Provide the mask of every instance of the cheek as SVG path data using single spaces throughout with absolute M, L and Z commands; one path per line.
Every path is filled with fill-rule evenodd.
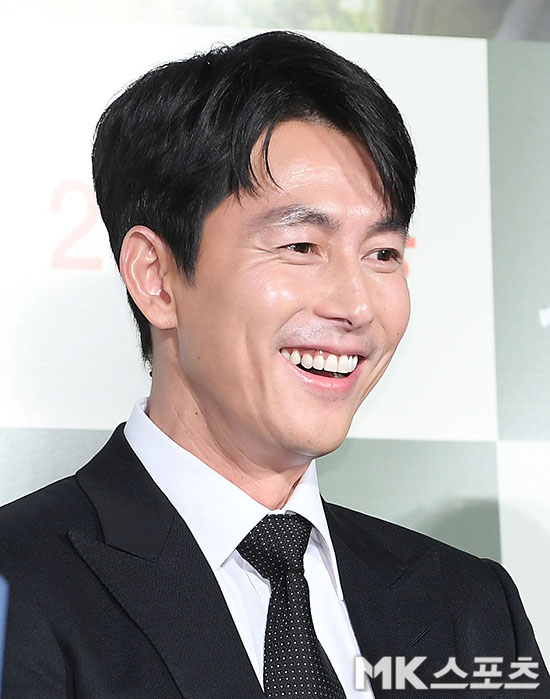
M 225 291 L 225 301 L 240 316 L 241 322 L 248 322 L 259 323 L 264 327 L 269 324 L 273 325 L 275 331 L 277 325 L 283 323 L 301 306 L 308 302 L 306 298 L 310 285 L 304 282 L 303 275 L 296 274 L 296 270 L 273 264 L 259 264 L 237 274 L 229 287 Z
M 398 330 L 399 338 L 401 338 L 407 328 L 410 317 L 410 296 L 407 283 L 404 280 L 404 288 L 400 296 L 400 300 L 398 305 L 399 311 L 399 318 L 400 324 Z
M 259 351 L 276 336 L 279 330 L 297 309 L 301 295 L 299 285 L 278 270 L 258 269 L 234 270 L 231 275 L 227 274 L 211 278 L 208 285 L 203 284 L 187 306 L 180 321 L 182 329 L 181 343 L 196 356 L 201 351 L 205 358 L 230 352 L 235 362 Z
M 399 341 L 403 335 L 407 327 L 410 315 L 410 297 L 407 283 L 404 277 L 396 277 L 393 284 L 385 288 L 383 310 L 383 323 L 389 338 Z
M 285 279 L 279 279 L 274 282 L 272 279 L 268 279 L 263 286 L 262 293 L 262 301 L 265 306 L 273 309 L 282 308 L 286 306 L 289 307 L 296 304 L 298 296 L 297 291 L 295 287 L 296 285 Z

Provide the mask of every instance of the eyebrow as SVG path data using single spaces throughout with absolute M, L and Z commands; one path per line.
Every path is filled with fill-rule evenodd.
M 389 213 L 369 227 L 369 233 L 388 232 L 395 232 L 401 234 L 406 240 L 408 237 L 408 225 L 406 224 L 400 219 Z
M 329 214 L 321 210 L 305 205 L 288 205 L 272 209 L 256 218 L 250 224 L 250 229 L 288 227 L 306 225 L 316 225 L 330 232 L 336 232 L 340 226 L 339 222 Z M 400 234 L 406 239 L 408 235 L 408 228 L 404 223 L 394 216 L 387 214 L 369 227 L 368 233 L 391 232 L 396 232 Z
M 336 231 L 339 227 L 339 223 L 330 215 L 318 209 L 305 205 L 289 205 L 281 207 L 277 207 L 254 219 L 251 223 L 251 228 L 266 227 L 270 228 L 288 226 L 298 226 L 306 224 L 319 226 L 330 231 Z

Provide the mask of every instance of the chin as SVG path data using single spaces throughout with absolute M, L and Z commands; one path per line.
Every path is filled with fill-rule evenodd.
M 331 428 L 330 432 L 324 429 L 314 433 L 309 433 L 306 435 L 296 435 L 296 439 L 292 448 L 295 453 L 299 453 L 311 459 L 321 457 L 333 452 L 343 443 L 349 431 L 350 424 L 345 426 L 346 427 L 339 430 Z

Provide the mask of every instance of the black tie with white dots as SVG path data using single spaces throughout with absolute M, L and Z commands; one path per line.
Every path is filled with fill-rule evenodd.
M 315 633 L 311 614 L 308 584 L 304 576 L 303 558 L 307 547 L 312 527 L 311 523 L 300 515 L 268 515 L 256 525 L 237 548 L 242 557 L 250 563 L 262 576 L 271 582 L 271 590 L 264 644 L 264 693 L 271 699 L 345 699 L 345 694 L 333 668 Z

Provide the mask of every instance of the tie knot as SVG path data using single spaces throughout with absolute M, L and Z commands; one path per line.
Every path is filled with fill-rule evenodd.
M 300 515 L 268 515 L 261 520 L 242 541 L 237 548 L 242 557 L 246 560 L 264 577 L 271 581 L 279 579 L 291 570 L 303 571 L 303 559 L 309 540 L 312 524 Z

